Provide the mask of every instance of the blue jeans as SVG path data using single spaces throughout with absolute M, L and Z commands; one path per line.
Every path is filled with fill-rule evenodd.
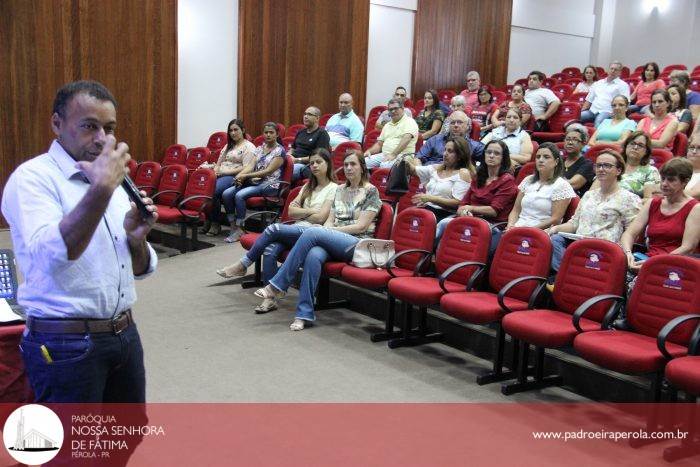
M 297 305 L 296 318 L 311 321 L 315 320 L 314 309 L 314 300 L 316 289 L 322 270 L 323 264 L 329 259 L 340 261 L 348 261 L 352 259 L 354 246 L 360 240 L 356 237 L 345 233 L 319 227 L 314 227 L 305 230 L 292 249 L 289 255 L 277 273 L 269 282 L 275 289 L 285 292 L 294 280 L 298 270 L 303 264 L 303 271 L 299 291 L 299 301 Z
M 222 195 L 225 190 L 232 187 L 236 177 L 229 175 L 223 175 L 225 176 L 217 177 L 214 195 L 212 201 L 212 208 L 209 216 L 209 220 L 215 222 L 220 222 L 221 218 L 221 207 Z
M 310 178 L 310 169 L 308 169 L 308 165 L 303 163 L 295 163 L 293 168 L 292 183 L 293 183 L 303 178 Z
M 143 350 L 136 325 L 132 324 L 119 335 L 111 333 L 71 334 L 41 333 L 26 331 L 20 347 L 27 372 L 37 402 L 94 403 L 117 403 L 122 402 L 145 403 L 145 372 L 143 360 Z M 42 350 L 44 345 L 52 359 L 52 363 L 47 363 Z
M 582 123 L 593 122 L 596 128 L 606 119 L 611 118 L 611 113 L 607 112 L 600 112 L 596 114 L 589 110 L 581 111 L 581 115 L 580 119 Z
M 234 220 L 236 224 L 241 226 L 246 215 L 246 199 L 257 196 L 268 196 L 275 195 L 279 189 L 261 185 L 243 186 L 245 187 L 233 186 L 225 190 L 222 195 L 223 202 L 229 221 L 233 224 Z
M 295 243 L 301 236 L 304 231 L 310 227 L 306 226 L 289 225 L 276 223 L 267 227 L 258 238 L 250 250 L 245 254 L 241 260 L 242 264 L 247 267 L 254 263 L 262 256 L 263 270 L 263 280 L 267 284 L 270 280 L 278 271 L 278 257 L 284 251 L 293 247 Z
M 438 223 L 436 229 L 435 244 L 436 248 L 442 236 L 443 235 L 446 228 L 450 221 L 456 217 L 454 216 L 450 216 L 443 219 Z
M 551 269 L 558 272 L 567 246 L 573 241 L 567 239 L 561 235 L 556 234 L 550 237 L 552 246 Z

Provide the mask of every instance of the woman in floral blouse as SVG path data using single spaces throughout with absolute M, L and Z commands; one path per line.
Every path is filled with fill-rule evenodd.
M 418 115 L 415 120 L 418 126 L 421 137 L 425 140 L 437 134 L 441 131 L 442 124 L 445 119 L 445 114 L 440 108 L 440 101 L 439 96 L 436 91 L 431 89 L 425 92 L 424 97 L 424 108 Z

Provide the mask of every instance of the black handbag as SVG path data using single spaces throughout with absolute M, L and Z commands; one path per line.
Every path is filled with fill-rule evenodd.
M 386 184 L 386 193 L 390 195 L 399 195 L 409 192 L 409 176 L 407 163 L 404 157 L 400 157 L 392 166 Z

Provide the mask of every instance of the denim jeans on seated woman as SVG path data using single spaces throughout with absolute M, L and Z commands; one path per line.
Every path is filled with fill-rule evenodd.
M 294 280 L 298 269 L 303 266 L 303 272 L 299 289 L 299 301 L 297 305 L 296 318 L 311 321 L 315 320 L 314 307 L 314 300 L 316 289 L 322 270 L 323 264 L 329 259 L 337 261 L 348 261 L 352 259 L 354 247 L 360 239 L 351 235 L 323 227 L 312 227 L 305 230 L 292 249 L 289 255 L 276 274 L 269 282 L 275 289 L 285 292 Z
M 263 274 L 263 280 L 266 285 L 278 270 L 278 258 L 282 252 L 292 248 L 305 230 L 311 227 L 308 223 L 300 225 L 291 225 L 276 223 L 268 226 L 257 239 L 252 247 L 241 259 L 241 263 L 247 268 L 254 263 L 262 256 Z
M 235 177 L 231 175 L 225 175 L 217 178 L 215 190 L 212 202 L 212 207 L 209 216 L 209 220 L 215 222 L 220 222 L 221 218 L 221 209 L 222 195 L 224 191 L 232 187 L 235 181 Z
M 278 188 L 272 188 L 264 184 L 239 187 L 235 185 L 225 190 L 222 195 L 223 203 L 229 220 L 232 224 L 235 217 L 235 224 L 239 226 L 243 224 L 243 220 L 246 215 L 246 199 L 258 196 L 272 196 L 278 193 Z

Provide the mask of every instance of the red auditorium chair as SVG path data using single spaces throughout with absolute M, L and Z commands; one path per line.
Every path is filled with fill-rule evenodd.
M 212 169 L 200 168 L 190 174 L 181 200 L 176 204 L 168 205 L 158 204 L 158 222 L 164 224 L 180 224 L 181 229 L 180 236 L 181 244 L 180 251 L 184 253 L 189 250 L 197 250 L 197 235 L 200 222 L 206 220 L 206 215 L 210 208 L 216 184 L 216 175 Z M 191 236 L 188 240 L 187 233 L 188 226 L 191 231 Z
M 397 213 L 399 213 L 405 209 L 415 206 L 413 205 L 412 198 L 418 191 L 425 192 L 420 180 L 417 176 L 411 176 L 409 180 L 409 191 L 399 197 L 398 203 L 396 206 Z
M 545 78 L 545 79 L 542 84 L 543 87 L 550 89 L 555 85 L 559 83 L 556 83 L 558 82 L 550 77 L 549 78 Z
M 700 76 L 696 75 L 692 75 L 690 79 L 690 84 L 689 88 L 693 91 L 698 92 L 700 92 Z
M 577 103 L 582 106 L 585 101 L 586 97 L 589 94 L 584 92 L 580 92 L 578 93 L 574 92 L 568 96 L 564 102 L 573 102 Z
M 365 134 L 363 144 L 363 148 L 365 151 L 367 150 L 374 144 L 381 133 L 379 130 L 373 129 L 371 130 Z
M 348 264 L 342 269 L 341 276 L 342 280 L 350 284 L 370 290 L 385 290 L 391 278 L 416 276 L 423 270 L 427 260 L 431 259 L 437 223 L 433 213 L 425 209 L 419 208 L 409 208 L 397 215 L 389 238 L 395 242 L 395 255 L 391 258 L 387 267 L 381 268 L 359 268 Z
M 362 146 L 358 143 L 353 141 L 347 141 L 339 144 L 332 152 L 332 160 L 333 168 L 336 178 L 338 182 L 343 182 L 346 180 L 343 168 L 343 162 L 346 155 L 348 149 L 355 149 L 362 150 Z
M 378 189 L 380 198 L 383 202 L 387 202 L 393 206 L 397 205 L 400 195 L 390 195 L 386 193 L 388 177 L 389 177 L 390 169 L 388 168 L 378 168 L 373 170 L 370 177 L 370 183 Z
M 221 150 L 227 143 L 227 136 L 226 132 L 215 132 L 210 136 L 206 147 L 213 153 L 218 154 Z
M 277 131 L 278 131 L 278 135 L 280 138 L 284 138 L 286 135 L 286 128 L 284 124 L 280 123 L 276 123 Z
M 538 143 L 535 141 L 531 141 L 533 147 L 532 154 L 530 161 L 531 162 L 535 162 L 536 158 L 536 155 L 539 148 L 539 143 Z
M 414 105 L 414 101 L 413 103 L 412 99 L 409 98 L 404 101 L 404 107 L 408 107 L 412 108 Z
M 285 149 L 285 151 L 289 152 L 290 151 L 295 140 L 295 137 L 291 136 L 286 136 L 286 137 L 282 139 L 283 145 Z M 288 132 L 289 134 L 289 129 Z
M 440 333 L 429 334 L 427 326 L 427 307 L 439 304 L 442 296 L 447 293 L 471 290 L 485 268 L 491 240 L 491 227 L 485 220 L 474 217 L 457 217 L 448 224 L 438 245 L 435 257 L 435 265 L 436 277 L 399 277 L 390 280 L 388 285 L 389 303 L 384 332 L 372 336 L 372 342 L 387 340 L 390 348 L 419 345 L 440 339 Z M 404 318 L 401 333 L 394 332 L 395 300 L 400 300 L 404 308 Z M 417 331 L 412 329 L 412 309 L 414 305 L 419 308 L 420 319 Z
M 161 166 L 178 165 L 184 165 L 186 159 L 187 153 L 187 149 L 184 145 L 178 144 L 173 144 L 167 148 L 163 157 L 161 161 Z
M 425 108 L 425 104 L 424 99 L 419 99 L 414 105 L 413 110 L 417 111 L 415 112 L 419 112 L 421 111 Z
M 330 301 L 330 279 L 340 279 L 343 270 L 347 263 L 336 261 L 327 261 L 323 266 L 317 289 L 317 294 L 315 306 L 315 310 L 331 309 L 341 307 L 348 307 L 348 300 L 342 300 Z M 390 238 L 394 213 L 391 206 L 387 203 L 383 203 L 377 216 L 374 238 L 386 240 Z
M 158 162 L 152 161 L 145 161 L 140 164 L 133 180 L 138 189 L 146 192 L 149 197 L 154 193 L 159 184 L 161 176 L 161 166 Z
M 544 282 L 537 283 L 534 279 L 545 278 L 549 274 L 552 248 L 550 238 L 543 230 L 529 227 L 515 227 L 504 233 L 499 243 L 490 266 L 487 291 L 478 291 L 474 290 L 444 294 L 439 302 L 441 311 L 457 319 L 474 324 L 484 325 L 492 323 L 497 324 L 497 336 L 492 371 L 477 378 L 477 383 L 481 385 L 514 377 L 518 347 L 514 341 L 513 356 L 510 371 L 504 372 L 504 358 L 505 336 L 501 324 L 501 320 L 505 313 L 534 307 L 536 299 L 544 287 Z M 527 249 L 523 248 L 523 241 L 527 241 Z
M 502 91 L 499 91 L 496 90 L 492 91 L 492 96 L 495 104 L 499 105 L 503 103 L 508 101 L 509 95 Z
M 306 128 L 305 125 L 301 124 L 296 124 L 289 126 L 286 130 L 285 137 L 282 138 L 292 138 L 292 141 L 296 136 L 296 134 L 300 131 L 304 130 Z
M 621 70 L 621 72 L 620 77 L 624 80 L 630 76 L 630 68 L 627 66 L 623 66 Z
M 376 123 L 378 119 L 378 116 L 373 116 L 375 117 L 370 117 L 368 118 L 364 128 L 364 134 L 366 134 L 371 131 L 375 129 Z
M 669 73 L 675 70 L 687 70 L 687 66 L 683 64 L 672 64 L 667 66 L 666 66 L 662 69 L 662 73 Z
M 580 78 L 572 78 L 565 80 L 563 84 L 567 84 L 571 86 L 571 87 L 575 89 L 575 87 L 583 80 Z
M 520 343 L 517 381 L 502 385 L 502 393 L 508 395 L 527 390 L 543 388 L 552 385 L 561 385 L 562 379 L 559 375 L 544 377 L 544 364 L 545 348 L 553 349 L 570 346 L 578 333 L 599 330 L 610 304 L 603 301 L 599 297 L 618 297 L 624 292 L 627 265 L 626 257 L 621 247 L 615 243 L 597 239 L 583 239 L 571 243 L 566 250 L 554 284 L 553 301 L 554 307 L 512 312 L 503 316 L 502 325 L 505 333 L 510 335 Z M 530 345 L 535 347 L 536 355 L 533 380 L 528 380 L 528 356 Z M 621 305 L 613 301 L 612 310 Z M 545 279 L 537 279 L 543 283 Z
M 439 89 L 437 90 L 440 100 L 444 103 L 448 104 L 450 103 L 452 98 L 456 96 L 457 93 L 454 90 L 450 89 Z
M 133 180 L 136 176 L 136 175 L 138 168 L 138 162 L 132 158 L 127 163 L 129 171 L 129 177 Z
M 155 204 L 159 206 L 174 207 L 184 191 L 187 183 L 188 175 L 186 167 L 178 164 L 163 167 L 162 169 L 157 191 L 152 197 Z
M 504 92 L 507 96 L 510 96 L 512 90 L 513 84 L 507 84 L 500 88 L 500 91 Z
M 535 162 L 528 162 L 521 167 L 517 175 L 515 180 L 515 184 L 519 186 L 520 183 L 528 176 L 533 174 L 535 170 L 536 164 Z
M 481 133 L 481 128 L 480 123 L 474 120 L 472 120 L 471 130 L 470 134 L 470 138 L 475 141 L 479 141 L 481 140 L 480 131 Z
M 548 141 L 554 142 L 563 141 L 565 135 L 564 130 L 565 126 L 572 122 L 580 120 L 581 111 L 581 107 L 578 103 L 570 102 L 563 102 L 554 114 L 548 119 L 550 131 L 546 132 L 533 132 L 532 138 L 540 143 Z
M 528 83 L 528 78 L 522 78 L 517 80 L 512 84 L 518 84 L 522 85 L 525 89 L 527 89 Z
M 575 197 L 570 199 L 570 201 L 567 207 L 567 209 L 562 219 L 562 223 L 565 223 L 569 221 L 573 216 L 580 202 L 580 198 L 577 196 Z
M 630 330 L 606 329 L 579 334 L 574 340 L 574 348 L 577 354 L 586 360 L 608 369 L 621 373 L 635 375 L 654 374 L 650 389 L 650 401 L 660 402 L 664 369 L 669 358 L 687 355 L 687 347 L 694 328 L 690 322 L 683 323 L 667 336 L 664 353 L 658 348 L 657 338 L 664 326 L 676 317 L 686 314 L 688 310 L 700 310 L 700 259 L 681 255 L 657 255 L 644 262 L 626 306 L 626 320 Z M 608 295 L 597 300 L 615 300 L 622 302 L 623 298 Z M 618 315 L 612 313 L 606 317 L 605 323 L 611 323 Z
M 560 72 L 561 73 L 556 73 L 550 76 L 550 77 L 556 84 L 560 84 L 564 83 L 565 80 L 568 79 L 568 75 L 565 74 Z
M 197 147 L 189 150 L 185 163 L 187 169 L 190 174 L 199 168 L 201 164 L 208 162 L 211 157 L 211 153 L 208 148 L 204 147 Z
M 265 137 L 264 135 L 258 135 L 258 136 L 254 138 L 253 143 L 255 147 L 259 147 L 260 146 L 264 143 Z M 284 142 L 284 137 L 283 140 Z M 292 140 L 293 142 L 293 137 Z
M 602 79 L 608 76 L 606 69 L 605 71 L 605 68 L 598 66 L 595 67 L 598 77 L 598 79 Z
M 243 223 L 245 225 L 250 218 L 259 217 L 264 220 L 265 216 L 269 217 L 269 224 L 280 222 L 284 224 L 296 222 L 289 215 L 289 205 L 298 195 L 303 187 L 299 186 L 292 189 L 286 199 L 281 213 L 274 211 L 256 211 L 247 215 Z M 244 288 L 258 287 L 263 286 L 261 260 L 259 257 L 254 264 L 254 277 L 252 281 L 245 281 L 240 284 Z M 250 250 L 255 242 L 261 234 L 257 232 L 246 232 L 240 238 L 240 244 L 246 250 Z
M 562 101 L 566 100 L 567 97 L 572 94 L 573 90 L 573 86 L 566 84 L 557 84 L 551 88 L 552 92 Z
M 408 109 L 411 113 L 413 118 L 416 118 L 417 114 L 418 116 L 418 111 L 417 109 L 413 107 L 405 106 L 405 109 Z
M 380 106 L 376 106 L 371 109 L 370 110 L 368 115 L 367 118 L 368 121 L 373 118 L 378 117 L 383 111 L 387 110 L 387 106 L 385 105 L 378 105 Z
M 688 136 L 684 133 L 679 132 L 675 135 L 671 151 L 674 156 L 681 157 L 685 157 L 687 153 L 688 140 Z M 692 131 L 693 127 L 689 127 L 688 131 Z
M 327 113 L 321 116 L 319 120 L 319 126 L 324 127 L 333 114 Z
M 278 184 L 279 186 L 275 195 L 257 196 L 250 197 L 246 201 L 246 208 L 251 209 L 264 210 L 268 211 L 273 210 L 280 210 L 284 207 L 284 203 L 290 188 L 293 171 L 294 162 L 292 156 L 286 156 L 282 166 L 282 170 L 280 180 L 273 182 L 266 182 L 266 184 Z
M 597 144 L 590 146 L 588 150 L 584 155 L 587 159 L 594 163 L 598 155 L 605 150 L 611 149 L 621 153 L 622 150 L 620 146 L 616 144 L 600 143 L 602 144 Z
M 574 78 L 581 78 L 582 76 L 581 70 L 577 67 L 567 67 L 563 69 L 562 69 L 561 73 L 567 76 L 569 79 Z
M 663 148 L 653 148 L 650 159 L 650 164 L 659 169 L 667 162 L 674 157 L 672 152 L 667 149 Z

